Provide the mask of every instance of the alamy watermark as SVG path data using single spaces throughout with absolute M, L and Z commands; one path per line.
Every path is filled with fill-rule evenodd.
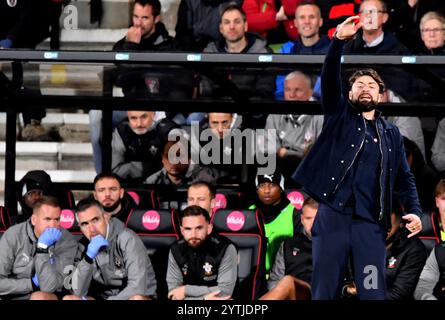
M 183 130 L 173 130 L 169 133 L 168 140 L 178 142 L 168 151 L 168 159 L 171 164 L 185 164 L 189 163 L 207 165 L 238 165 L 245 164 L 250 165 L 254 164 L 258 165 L 258 174 L 271 174 L 275 171 L 277 163 L 276 158 L 276 129 L 242 129 L 229 129 L 223 130 L 222 138 L 211 128 L 202 130 L 197 122 L 192 122 L 190 134 L 185 133 Z

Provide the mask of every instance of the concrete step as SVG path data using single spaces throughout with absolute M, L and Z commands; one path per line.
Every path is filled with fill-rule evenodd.
M 92 147 L 90 143 L 76 143 L 54 142 L 17 142 L 16 147 L 16 170 L 26 170 L 26 171 L 35 169 L 52 170 L 79 170 L 79 172 L 90 171 L 94 171 L 94 165 L 92 151 Z M 5 146 L 5 142 L 0 142 L 0 169 L 4 169 Z
M 72 142 L 85 143 L 90 141 L 89 136 L 89 115 L 86 113 L 62 113 L 48 112 L 45 118 L 42 119 L 42 124 L 47 131 L 58 130 L 61 135 L 64 142 Z M 5 141 L 6 119 L 6 113 L 0 113 L 0 141 Z M 18 116 L 17 133 L 19 132 L 20 127 L 23 127 L 23 120 L 21 116 Z M 58 110 L 52 109 L 50 111 L 56 111 Z

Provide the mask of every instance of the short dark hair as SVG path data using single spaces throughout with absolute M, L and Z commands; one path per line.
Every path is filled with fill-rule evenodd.
M 320 17 L 321 15 L 321 11 L 320 7 L 316 2 L 315 0 L 303 0 L 297 4 L 296 9 L 301 6 L 310 5 L 315 6 L 319 9 L 320 13 Z
M 362 69 L 355 71 L 349 79 L 349 83 L 350 87 L 350 89 L 357 79 L 358 78 L 364 76 L 368 76 L 372 78 L 376 81 L 379 86 L 379 93 L 383 93 L 385 90 L 385 86 L 384 82 L 380 76 L 374 69 L 368 68 L 366 69 Z
M 60 208 L 59 202 L 57 198 L 53 196 L 45 195 L 41 197 L 43 198 L 38 199 L 33 207 L 33 213 L 34 213 L 40 209 L 43 205 L 46 205 L 58 208 Z
M 220 16 L 220 23 L 222 23 L 222 18 L 225 13 L 229 11 L 235 11 L 233 10 L 239 11 L 242 17 L 244 22 L 248 21 L 247 20 L 247 16 L 241 5 L 232 2 L 230 3 L 222 9 Z
M 93 185 L 95 187 L 97 182 L 100 180 L 107 178 L 109 179 L 113 179 L 117 180 L 120 186 L 122 186 L 121 179 L 117 174 L 110 172 L 104 172 L 99 174 L 94 178 Z
M 188 189 L 192 188 L 193 187 L 197 188 L 198 187 L 206 187 L 209 191 L 211 199 L 215 198 L 216 192 L 216 188 L 210 183 L 206 181 L 202 180 L 197 180 L 193 182 L 192 182 L 189 187 Z
M 147 5 L 150 5 L 152 8 L 152 13 L 154 17 L 156 17 L 160 15 L 161 11 L 161 4 L 159 0 L 135 0 L 135 3 L 133 4 L 138 4 L 142 6 L 143 7 Z
M 91 196 L 89 196 L 80 200 L 77 204 L 75 208 L 75 210 L 76 216 L 77 216 L 79 212 L 83 212 L 90 208 L 91 207 L 95 206 L 102 212 L 104 212 L 103 206 L 95 199 Z
M 209 224 L 210 222 L 210 217 L 209 212 L 201 207 L 196 205 L 191 205 L 193 206 L 189 206 L 182 211 L 181 217 L 180 221 L 182 226 L 182 224 L 183 218 L 193 216 L 200 216 L 202 215 Z

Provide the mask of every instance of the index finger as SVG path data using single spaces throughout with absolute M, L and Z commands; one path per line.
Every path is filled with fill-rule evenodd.
M 346 19 L 345 20 L 342 24 L 347 24 L 352 22 L 352 20 L 356 20 L 360 18 L 360 16 L 358 15 L 354 15 L 356 16 L 351 16 Z

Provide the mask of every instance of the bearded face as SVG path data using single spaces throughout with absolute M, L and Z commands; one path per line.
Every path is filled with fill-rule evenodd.
M 372 77 L 368 76 L 361 76 L 354 82 L 349 93 L 349 98 L 352 103 L 356 108 L 362 112 L 366 112 L 375 109 L 379 102 L 380 102 L 381 96 L 379 92 L 380 89 L 378 84 Z

